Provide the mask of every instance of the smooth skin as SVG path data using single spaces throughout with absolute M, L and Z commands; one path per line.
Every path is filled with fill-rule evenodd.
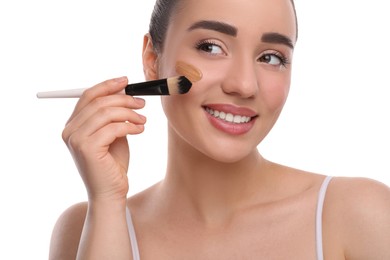
M 175 64 L 179 60 L 188 62 L 202 70 L 203 78 L 192 87 L 190 93 L 179 96 L 162 97 L 162 106 L 168 120 L 168 156 L 166 176 L 162 181 L 134 196 L 127 199 L 128 185 L 127 174 L 130 156 L 126 136 L 142 133 L 146 119 L 135 112 L 146 104 L 141 99 L 115 94 L 127 85 L 126 77 L 106 81 L 89 89 L 80 99 L 63 132 L 63 138 L 73 156 L 88 193 L 88 201 L 72 206 L 61 215 L 54 229 L 50 249 L 50 259 L 133 259 L 125 216 L 126 206 L 130 207 L 136 231 L 141 259 L 315 259 L 315 214 L 318 192 L 325 176 L 283 166 L 269 161 L 262 157 L 257 147 L 273 127 L 286 101 L 290 84 L 293 47 L 280 42 L 270 42 L 262 38 L 266 33 L 273 32 L 283 35 L 295 45 L 296 32 L 293 9 L 289 0 L 187 0 L 170 24 L 162 53 L 156 53 L 148 35 L 144 37 L 143 62 L 146 80 L 151 80 L 176 75 Z M 323 216 L 323 232 L 325 259 L 333 260 L 390 259 L 390 188 L 370 179 L 337 177 L 331 180 L 326 197 Z M 204 107 L 216 107 L 239 113 L 255 113 L 248 129 L 238 135 L 235 131 L 242 130 L 242 125 L 233 130 L 230 124 L 211 118 Z M 237 35 L 202 27 L 189 30 L 195 23 L 203 20 L 220 22 L 237 28 Z

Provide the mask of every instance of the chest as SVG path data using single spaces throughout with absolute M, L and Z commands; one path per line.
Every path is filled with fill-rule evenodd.
M 243 212 L 226 225 L 214 227 L 206 227 L 202 224 L 181 219 L 170 220 L 165 223 L 150 225 L 142 230 L 139 237 L 139 243 L 141 259 L 258 259 L 265 259 L 269 260 L 284 259 L 295 260 L 316 259 L 316 245 L 315 236 L 316 232 L 315 213 L 316 203 L 289 203 L 288 206 L 280 205 L 268 205 Z

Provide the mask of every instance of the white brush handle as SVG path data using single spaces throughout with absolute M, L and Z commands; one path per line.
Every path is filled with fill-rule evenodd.
M 56 91 L 38 92 L 37 94 L 37 98 L 78 98 L 82 95 L 85 90 L 85 88 L 81 88 L 77 89 L 61 90 Z

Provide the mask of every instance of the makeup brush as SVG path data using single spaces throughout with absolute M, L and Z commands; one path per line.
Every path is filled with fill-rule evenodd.
M 178 76 L 169 78 L 156 80 L 137 83 L 130 84 L 125 87 L 124 92 L 125 94 L 134 96 L 147 95 L 171 95 L 184 94 L 188 92 L 192 86 L 192 82 L 188 78 L 184 76 Z M 76 98 L 80 97 L 85 90 L 85 88 L 77 89 L 63 90 L 42 92 L 38 92 L 37 95 L 38 98 Z

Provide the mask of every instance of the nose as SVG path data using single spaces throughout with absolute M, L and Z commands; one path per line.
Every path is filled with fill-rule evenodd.
M 226 94 L 238 96 L 242 98 L 250 98 L 255 96 L 258 92 L 259 88 L 256 71 L 256 66 L 255 62 L 248 59 L 241 58 L 232 60 L 230 67 L 224 80 L 222 83 L 222 89 Z

